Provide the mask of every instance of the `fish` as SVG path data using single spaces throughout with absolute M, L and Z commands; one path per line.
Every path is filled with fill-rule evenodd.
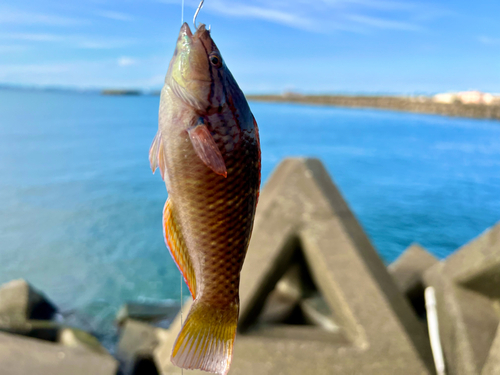
M 260 189 L 261 171 L 261 155 L 258 125 L 242 92 L 227 66 L 205 25 L 200 24 L 193 33 L 185 22 L 181 28 L 161 93 L 159 110 L 158 131 L 151 146 L 149 157 L 153 174 L 158 167 L 169 194 L 163 210 L 163 227 L 166 244 L 185 281 L 194 300 L 172 349 L 171 363 L 185 369 L 197 369 L 220 374 L 227 374 L 231 363 L 239 313 L 239 292 L 240 274 L 249 243 Z

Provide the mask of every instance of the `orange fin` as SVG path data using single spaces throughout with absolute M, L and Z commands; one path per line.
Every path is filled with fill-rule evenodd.
M 239 307 L 237 303 L 221 307 L 211 305 L 202 301 L 195 301 L 192 306 L 185 322 L 177 338 L 172 351 L 171 360 L 174 365 L 186 369 L 198 369 L 222 375 L 226 375 L 229 370 L 232 358 L 234 340 L 236 333 Z
M 194 149 L 199 157 L 207 167 L 214 171 L 217 174 L 227 177 L 227 172 L 224 160 L 221 153 L 210 132 L 201 118 L 196 125 L 188 130 L 189 136 Z
M 196 287 L 196 280 L 191 258 L 189 254 L 178 223 L 173 212 L 170 199 L 167 199 L 164 207 L 163 218 L 165 240 L 172 256 L 183 276 L 194 300 L 195 297 Z

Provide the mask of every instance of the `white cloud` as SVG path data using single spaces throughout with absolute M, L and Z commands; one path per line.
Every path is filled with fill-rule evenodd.
M 97 71 L 110 68 L 110 64 L 105 62 L 94 62 L 78 61 L 80 62 L 62 63 L 19 64 L 6 64 L 0 65 L 0 81 L 6 83 L 27 84 L 31 84 L 35 83 L 39 85 L 71 85 L 77 83 L 77 86 L 82 86 L 81 83 L 89 80 L 90 76 L 94 75 Z
M 137 64 L 138 62 L 138 61 L 134 59 L 129 57 L 123 56 L 124 57 L 120 57 L 117 61 L 118 65 L 122 67 L 125 67 Z
M 101 11 L 96 13 L 98 16 L 109 19 L 120 21 L 132 21 L 133 17 L 130 15 L 124 13 L 112 11 Z
M 263 20 L 305 30 L 326 33 L 338 30 L 365 33 L 371 30 L 399 30 L 411 32 L 421 31 L 425 28 L 419 23 L 446 15 L 445 11 L 434 6 L 428 5 L 424 6 L 410 1 L 394 0 L 317 0 L 312 2 L 308 0 L 277 0 L 273 1 L 261 0 L 246 1 L 242 0 L 212 0 L 206 2 L 199 18 L 203 20 L 203 11 L 213 14 L 236 18 L 249 18 Z M 195 8 L 198 4 L 198 0 L 185 0 L 186 7 Z M 158 2 L 170 4 L 180 4 L 176 0 L 157 0 Z M 377 17 L 368 16 L 373 10 L 377 11 Z
M 35 25 L 65 26 L 70 26 L 84 24 L 88 22 L 86 20 L 51 14 L 25 11 L 7 7 L 0 7 L 0 24 L 12 24 Z
M 374 0 L 343 0 L 342 2 L 346 4 L 355 4 L 363 6 L 368 8 L 391 11 L 411 11 L 417 9 L 418 5 L 414 3 L 407 1 L 396 1 Z M 323 0 L 324 2 L 335 3 L 341 2 L 334 0 Z
M 478 39 L 481 44 L 488 45 L 500 45 L 500 38 L 493 38 L 485 36 L 480 36 Z
M 210 6 L 207 5 L 207 9 L 218 14 L 222 14 L 235 17 L 252 18 L 261 19 L 300 28 L 310 29 L 314 27 L 314 21 L 296 13 L 284 10 L 274 9 L 268 7 L 243 4 L 235 2 L 230 4 L 228 4 L 221 0 L 215 0 L 210 3 Z
M 284 8 L 277 2 L 273 2 L 271 7 L 267 2 L 259 5 L 259 1 L 250 2 L 246 1 L 241 2 L 235 1 L 228 2 L 225 0 L 212 0 L 205 2 L 201 14 L 206 11 L 214 14 L 240 18 L 250 18 L 267 20 L 273 22 L 301 28 L 305 27 L 309 28 L 312 24 L 309 19 L 306 19 L 296 12 L 291 12 Z M 193 8 L 197 8 L 199 0 L 185 0 L 185 7 Z M 179 0 L 157 0 L 157 2 L 166 4 L 179 5 L 181 4 Z
M 95 49 L 116 49 L 126 47 L 136 43 L 136 39 L 116 38 L 108 38 L 106 37 L 98 38 L 82 35 L 70 35 L 43 33 L 2 33 L 0 36 L 0 40 L 16 40 L 21 42 L 48 43 L 53 43 L 66 44 L 68 48 Z
M 53 62 L 30 64 L 0 64 L 0 82 L 8 84 L 27 85 L 42 85 L 88 88 L 140 88 L 149 89 L 161 87 L 168 63 L 164 57 L 152 56 L 140 60 L 141 64 L 128 65 L 128 69 L 117 69 L 117 59 L 91 60 L 80 60 L 68 62 Z
M 0 35 L 0 39 L 5 39 L 22 41 L 39 42 L 56 42 L 64 40 L 64 37 L 57 35 L 53 34 L 39 33 L 5 33 Z
M 150 77 L 143 80 L 137 81 L 136 82 L 136 87 L 157 88 L 162 87 L 164 83 L 165 79 L 165 74 L 157 74 L 155 75 Z
M 76 44 L 79 48 L 90 49 L 116 49 L 126 47 L 132 45 L 137 41 L 134 39 L 120 39 L 118 38 L 114 39 L 112 38 L 96 39 L 85 37 L 76 40 Z
M 26 48 L 25 46 L 13 45 L 0 45 L 0 53 L 8 53 L 24 51 L 26 50 Z
M 175 5 L 179 6 L 179 9 L 182 5 L 182 0 L 152 0 L 155 1 L 157 3 L 161 3 L 166 4 Z M 184 0 L 184 3 L 185 7 L 195 8 L 198 6 L 199 2 L 200 1 L 192 0 Z
M 366 26 L 382 29 L 404 30 L 409 31 L 421 31 L 422 29 L 420 26 L 412 23 L 384 19 L 380 18 L 372 17 L 357 15 L 351 15 L 347 17 L 348 19 Z
M 419 8 L 418 4 L 409 1 L 373 0 L 316 0 L 312 2 L 309 0 L 294 0 L 290 1 L 284 0 L 274 0 L 273 4 L 278 4 L 281 6 L 294 6 L 295 8 L 299 7 L 303 9 L 308 9 L 312 8 L 317 9 L 333 9 L 340 10 L 344 9 L 346 10 L 355 8 L 374 9 L 388 11 L 413 11 Z
M 61 73 L 66 72 L 71 69 L 72 64 L 57 63 L 53 64 L 8 64 L 0 65 L 0 79 L 8 79 L 10 76 L 15 75 L 25 74 L 33 76 L 49 74 L 55 73 L 57 74 Z

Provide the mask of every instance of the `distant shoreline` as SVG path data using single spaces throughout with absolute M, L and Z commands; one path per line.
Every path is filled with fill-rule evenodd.
M 101 95 L 110 96 L 139 96 L 144 94 L 139 90 L 127 89 L 126 89 L 105 89 L 101 91 Z
M 452 117 L 473 118 L 479 119 L 500 120 L 500 104 L 464 104 L 458 101 L 451 103 L 444 103 L 436 102 L 431 96 L 403 96 L 347 95 L 304 95 L 293 93 L 278 95 L 245 95 L 248 100 L 263 102 L 306 104 L 324 106 L 331 106 L 348 108 L 383 109 L 404 112 L 440 115 Z M 30 87 L 1 85 L 0 89 L 55 92 L 71 92 L 87 94 L 96 94 L 106 96 L 160 96 L 160 90 L 145 91 L 138 89 L 109 89 L 77 90 L 70 88 L 46 87 Z
M 294 103 L 341 107 L 354 108 L 363 108 L 384 109 L 405 112 L 428 114 L 434 114 L 455 117 L 459 117 L 483 119 L 500 120 L 500 105 L 470 104 L 465 104 L 457 102 L 449 104 L 435 102 L 429 97 L 409 97 L 387 96 L 354 96 L 332 95 L 303 95 L 293 94 L 291 95 L 248 95 L 246 99 L 256 101 L 282 103 Z

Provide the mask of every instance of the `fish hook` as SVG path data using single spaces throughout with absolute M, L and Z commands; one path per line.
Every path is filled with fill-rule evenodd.
M 197 31 L 198 27 L 196 25 L 196 19 L 204 3 L 204 0 L 201 0 L 196 11 L 194 15 L 193 22 L 195 28 Z

